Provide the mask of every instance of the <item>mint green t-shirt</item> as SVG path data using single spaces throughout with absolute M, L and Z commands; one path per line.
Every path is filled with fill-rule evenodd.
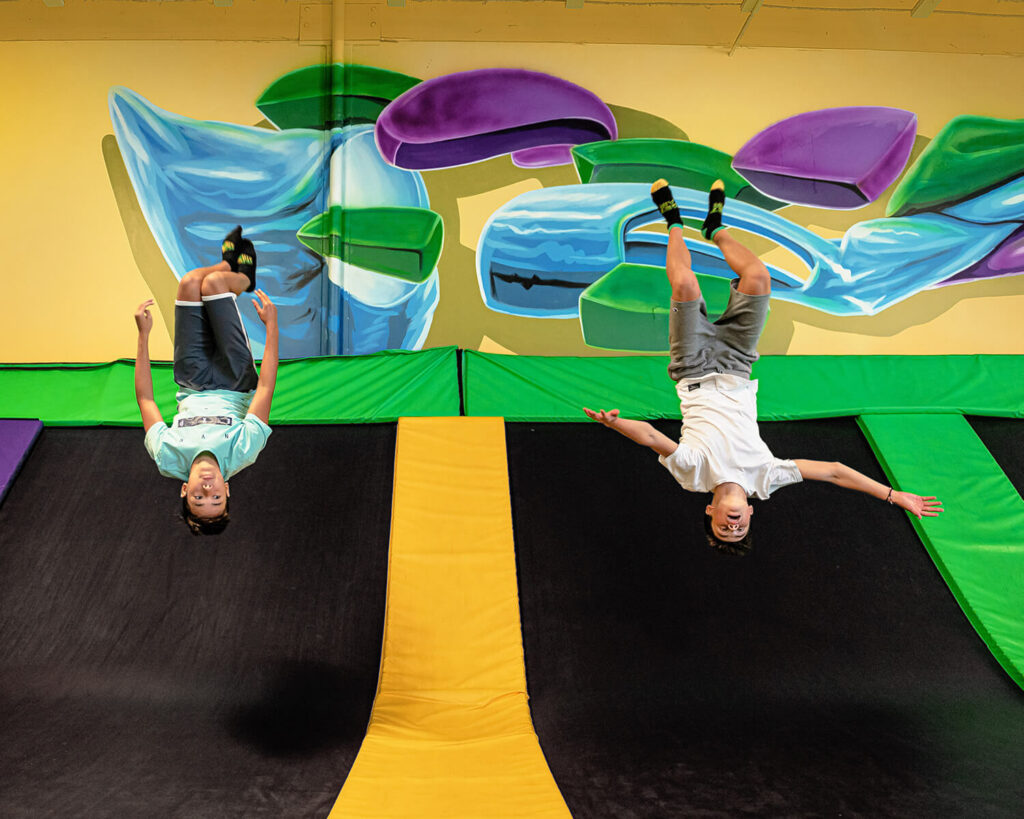
M 183 389 L 177 393 L 178 409 L 170 427 L 164 422 L 155 423 L 146 433 L 145 446 L 162 475 L 187 481 L 193 460 L 202 452 L 207 451 L 214 455 L 226 480 L 254 462 L 264 447 L 272 429 L 257 416 L 247 413 L 254 393 L 223 390 L 211 390 L 200 392 Z

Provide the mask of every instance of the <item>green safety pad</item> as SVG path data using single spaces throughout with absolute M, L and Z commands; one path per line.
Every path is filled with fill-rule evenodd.
M 927 146 L 893 192 L 885 210 L 888 216 L 903 216 L 924 211 L 940 210 L 1019 177 L 1024 171 L 1024 119 L 1010 120 L 970 115 L 952 118 Z
M 848 416 L 870 413 L 956 413 L 1024 418 L 1024 356 L 974 355 L 970 356 L 763 356 L 754 364 L 753 377 L 759 380 L 759 419 L 766 421 Z M 467 415 L 502 416 L 515 421 L 579 421 L 582 405 L 620 409 L 627 418 L 679 418 L 679 406 L 673 383 L 667 375 L 668 356 L 578 357 L 513 356 L 466 351 L 463 361 L 463 392 Z
M 580 319 L 584 342 L 589 346 L 603 349 L 642 352 L 666 352 L 668 348 L 668 321 L 671 292 L 663 267 L 625 263 L 621 263 L 585 289 L 580 297 Z M 707 305 L 709 318 L 714 321 L 724 312 L 729 298 L 730 280 L 697 273 L 697 278 Z
M 753 376 L 759 379 L 759 413 L 761 420 L 793 420 L 873 413 L 953 413 L 991 416 L 1024 417 L 1024 355 L 875 356 L 764 356 L 754 364 Z
M 1024 536 L 1024 501 L 962 415 L 908 415 L 864 415 L 858 420 L 894 488 L 940 498 L 946 510 L 937 518 L 910 519 L 944 579 L 975 629 L 1013 680 L 1024 689 Z
M 457 354 L 455 347 L 440 347 L 418 352 L 390 351 L 365 356 L 325 357 L 284 361 L 280 364 L 271 415 L 271 424 L 359 423 L 392 421 L 403 416 L 458 416 L 460 407 Z M 134 395 L 134 361 L 122 360 L 100 365 L 0 365 L 0 418 L 37 418 L 51 426 L 136 425 L 142 424 Z M 155 398 L 166 420 L 175 413 L 175 387 L 170 363 L 156 363 L 152 368 Z
M 759 379 L 759 416 L 761 420 L 792 420 L 877 413 L 953 413 L 1024 418 L 1024 356 L 975 355 L 968 356 L 765 356 L 755 363 L 753 376 Z M 466 414 L 498 416 L 525 421 L 579 421 L 581 405 L 615 407 L 634 418 L 678 418 L 679 408 L 673 384 L 667 375 L 668 356 L 574 357 L 514 356 L 467 351 L 463 353 L 462 385 Z M 391 420 L 403 415 L 456 415 L 460 412 L 456 348 L 444 347 L 415 352 L 392 351 L 366 356 L 312 358 L 281 362 L 272 420 L 276 423 L 335 423 Z M 41 419 L 48 425 L 139 424 L 133 384 L 133 361 L 123 360 L 100 365 L 0 365 L 0 417 Z M 173 415 L 175 389 L 169 363 L 153 365 L 154 394 L 165 417 Z
M 37 418 L 47 425 L 69 426 L 107 424 L 116 425 L 142 425 L 134 388 L 134 361 L 120 360 L 105 364 L 25 365 L 5 365 L 0 368 L 0 416 L 15 418 Z M 174 390 L 170 365 L 154 364 L 152 370 L 155 397 L 162 413 L 169 418 L 175 409 Z
M 280 129 L 298 128 L 325 129 L 363 123 L 374 123 L 383 109 L 398 96 L 422 81 L 416 78 L 384 69 L 361 65 L 334 63 L 309 66 L 288 73 L 275 80 L 257 99 L 256 106 L 266 118 Z
M 572 147 L 572 156 L 582 183 L 645 182 L 650 184 L 660 178 L 666 179 L 671 186 L 707 192 L 716 179 L 724 180 L 727 197 L 769 210 L 775 210 L 788 204 L 764 195 L 732 168 L 732 156 L 708 146 L 683 140 L 644 138 L 634 138 L 592 142 Z
M 503 416 L 508 421 L 587 421 L 581 407 L 620 409 L 624 416 L 635 418 L 679 417 L 679 403 L 665 369 L 667 361 L 664 357 L 617 357 L 601 358 L 518 356 L 464 351 L 462 366 L 464 413 L 469 416 Z
M 347 208 L 335 205 L 302 226 L 297 235 L 301 242 L 323 256 L 329 256 L 368 270 L 416 283 L 424 281 L 433 272 L 441 252 L 443 241 L 442 217 L 429 209 L 406 207 Z

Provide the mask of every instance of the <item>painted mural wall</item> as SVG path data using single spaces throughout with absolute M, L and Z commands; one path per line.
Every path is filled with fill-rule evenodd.
M 329 50 L 288 45 L 200 47 L 191 43 L 19 43 L 0 46 L 3 67 L 31 78 L 6 104 L 27 113 L 4 138 L 11 184 L 2 216 L 9 239 L 0 250 L 12 299 L 1 306 L 3 361 L 99 361 L 133 354 L 130 309 L 150 295 L 169 320 L 177 279 L 191 268 L 218 260 L 220 239 L 238 223 L 257 247 L 260 284 L 279 305 L 284 357 L 350 354 L 441 345 L 529 354 L 607 355 L 665 350 L 668 290 L 663 271 L 666 235 L 648 193 L 652 180 L 666 177 L 694 227 L 703 219 L 708 185 L 719 177 L 727 183 L 726 221 L 763 257 L 773 276 L 772 313 L 760 346 L 763 354 L 1024 352 L 1018 321 L 1024 299 L 1024 123 L 1013 103 L 1024 84 L 1019 59 L 942 55 L 754 50 L 732 55 L 695 47 L 395 44 Z M 717 250 L 693 230 L 687 240 L 712 314 L 722 308 L 731 275 Z M 169 359 L 171 330 L 167 321 L 153 338 L 153 357 Z M 262 326 L 252 310 L 242 309 L 258 355 Z M 1001 89 L 971 81 L 1005 70 Z M 65 113 L 63 126 L 40 127 L 55 108 Z M 41 319 L 32 306 L 52 308 L 56 320 Z

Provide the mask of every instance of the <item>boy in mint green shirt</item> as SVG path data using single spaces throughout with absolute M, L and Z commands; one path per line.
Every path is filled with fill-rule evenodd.
M 148 346 L 153 320 L 148 309 L 154 302 L 150 298 L 135 310 L 138 340 L 135 374 L 136 395 L 146 433 L 145 446 L 161 474 L 181 480 L 182 517 L 194 534 L 219 534 L 229 523 L 229 478 L 256 460 L 271 432 L 268 422 L 278 367 L 278 333 L 276 307 L 262 290 L 256 290 L 255 309 L 266 327 L 266 342 L 260 371 L 256 367 L 236 301 L 238 294 L 255 289 L 255 255 L 248 243 L 249 255 L 230 254 L 225 241 L 224 262 L 188 272 L 180 279 L 175 307 L 174 378 L 179 388 L 177 395 L 178 408 L 170 426 L 166 424 L 154 400 Z

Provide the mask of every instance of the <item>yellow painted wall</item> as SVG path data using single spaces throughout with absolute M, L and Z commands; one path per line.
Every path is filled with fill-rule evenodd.
M 112 193 L 102 142 L 112 131 L 106 103 L 110 86 L 125 85 L 169 111 L 195 118 L 254 124 L 262 119 L 252 102 L 269 83 L 287 71 L 325 59 L 327 48 L 291 41 L 246 43 L 115 39 L 101 42 L 0 41 L 0 100 L 5 120 L 0 132 L 0 280 L 0 361 L 97 361 L 134 355 L 132 308 L 150 294 L 139 263 L 151 264 L 155 245 L 145 235 L 130 236 Z M 611 105 L 634 109 L 669 120 L 694 140 L 731 153 L 772 121 L 813 108 L 863 104 L 896 106 L 917 112 L 920 134 L 930 138 L 952 116 L 967 113 L 1009 118 L 1020 117 L 1019 100 L 1024 99 L 1024 58 L 911 52 L 777 49 L 715 49 L 706 47 L 530 43 L 346 42 L 333 58 L 401 71 L 424 79 L 470 68 L 512 66 L 552 73 L 588 88 Z M 1024 276 L 955 286 L 921 294 L 874 317 L 838 319 L 796 306 L 776 303 L 762 342 L 762 353 L 1024 353 L 1024 334 L 1017 328 L 1024 309 Z M 425 174 L 433 202 L 446 218 L 446 248 L 439 264 L 442 296 L 427 343 L 530 353 L 600 354 L 581 343 L 578 321 L 516 318 L 487 311 L 480 300 L 473 265 L 475 238 L 493 207 L 527 187 L 575 182 L 573 169 L 520 170 L 504 157 L 471 167 Z M 786 215 L 834 236 L 854 222 L 882 214 L 883 204 L 849 213 L 789 208 Z M 170 341 L 159 315 L 150 350 L 155 359 L 171 358 Z
M 103 138 L 113 132 L 106 102 L 111 86 L 126 85 L 164 109 L 198 118 L 253 124 L 263 118 L 252 103 L 271 78 L 323 58 L 324 49 L 291 44 L 128 42 L 0 43 L 0 76 L 20 78 L 0 85 L 0 108 L 6 115 L 0 134 L 3 194 L 0 198 L 0 271 L 3 283 L 0 301 L 0 360 L 10 362 L 41 361 L 101 361 L 134 356 L 133 308 L 151 294 L 136 263 L 110 184 L 102 149 Z M 153 359 L 171 359 L 170 339 L 158 313 L 150 347 Z

